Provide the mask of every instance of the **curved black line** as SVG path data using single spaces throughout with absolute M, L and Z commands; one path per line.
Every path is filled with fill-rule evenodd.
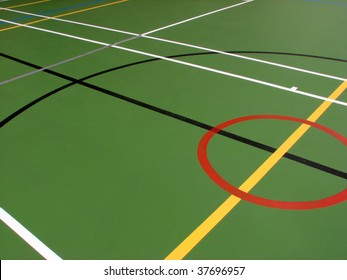
M 259 54 L 274 55 L 293 56 L 318 59 L 339 62 L 347 63 L 347 60 L 338 58 L 306 54 L 296 53 L 283 52 L 265 51 L 225 51 L 226 53 L 237 54 Z M 141 64 L 162 60 L 159 58 L 152 58 L 127 64 L 108 69 L 100 72 L 95 73 L 91 75 L 81 78 L 83 81 L 91 78 L 97 76 L 110 72 L 121 69 Z M 168 58 L 175 58 L 196 56 L 205 55 L 215 55 L 220 53 L 214 52 L 198 52 L 196 53 L 189 53 L 176 55 L 166 56 Z M 39 70 L 43 68 L 29 62 L 1 53 L 0 55 L 6 58 L 17 62 L 31 67 Z M 46 69 L 41 71 L 43 71 L 62 78 L 70 80 L 74 80 L 74 78 L 56 72 L 49 69 Z
M 262 54 L 273 55 L 296 56 L 309 58 L 313 58 L 347 63 L 347 60 L 322 56 L 311 55 L 305 54 L 299 54 L 283 52 L 258 51 L 225 51 L 226 53 L 239 54 Z M 139 61 L 108 69 L 105 70 L 97 73 L 92 74 L 81 79 L 85 80 L 110 72 L 133 66 L 142 64 L 162 60 L 159 58 L 153 58 L 151 59 L 150 59 Z M 196 53 L 182 54 L 177 55 L 165 56 L 168 58 L 174 58 L 187 57 L 205 55 L 213 55 L 218 54 L 220 53 L 212 52 L 200 52 Z
M 347 61 L 346 59 L 334 58 L 330 57 L 322 56 L 307 54 L 293 53 L 287 52 L 283 52 L 265 51 L 227 51 L 228 53 L 247 54 L 258 54 L 275 55 L 294 56 L 298 57 L 313 58 L 318 59 L 329 60 L 338 62 L 342 62 L 347 63 Z
M 18 110 L 0 122 L 0 127 L 2 127 L 16 117 L 36 104 L 53 95 L 67 88 L 76 84 L 79 84 L 97 91 L 150 110 L 176 119 L 207 130 L 211 130 L 213 126 L 200 122 L 178 114 L 169 111 L 117 93 L 97 86 L 86 82 L 85 80 L 110 72 L 124 68 L 149 62 L 161 60 L 157 58 L 149 59 L 115 67 L 78 79 L 47 69 L 43 70 L 42 71 L 69 81 L 71 82 L 52 91 L 34 100 Z M 283 157 L 325 172 L 342 178 L 347 179 L 347 173 L 307 159 L 295 155 L 287 152 Z M 226 131 L 220 131 L 219 134 L 249 145 L 272 153 L 276 151 L 276 148 L 260 143 Z M 5 54 L 0 54 L 0 55 L 6 58 L 31 67 L 37 69 L 42 69 L 42 67 Z M 180 55 L 170 56 L 170 58 L 186 56 L 190 54 L 182 54 Z M 196 53 L 192 55 L 212 54 L 207 52 L 202 53 Z

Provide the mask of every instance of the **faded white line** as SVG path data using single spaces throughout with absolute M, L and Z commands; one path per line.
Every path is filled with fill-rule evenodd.
M 0 208 L 0 219 L 18 235 L 42 256 L 46 259 L 49 260 L 63 260 L 35 236 L 27 229 L 22 225 L 14 218 L 2 208 Z
M 4 81 L 0 82 L 0 85 L 6 84 L 26 77 L 52 68 L 83 57 L 96 53 L 100 51 L 108 48 L 112 46 L 136 39 L 139 36 L 135 36 L 116 42 L 112 44 L 104 45 L 101 47 L 97 49 L 92 50 L 74 57 L 70 58 L 42 68 L 26 73 L 22 75 L 17 76 Z

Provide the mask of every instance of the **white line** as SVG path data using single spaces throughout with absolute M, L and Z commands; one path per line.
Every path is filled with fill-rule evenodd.
M 153 30 L 147 32 L 142 34 L 142 35 L 146 35 L 162 30 L 175 26 L 200 18 L 216 13 L 229 9 L 242 5 L 255 1 L 253 0 L 248 0 L 237 4 L 226 7 L 216 10 L 197 16 L 178 22 L 169 25 Z M 91 27 L 98 28 L 106 30 L 118 32 L 131 35 L 139 35 L 141 34 L 136 34 L 134 33 L 121 30 L 117 30 L 109 28 L 87 24 L 79 22 L 75 22 L 67 20 L 63 20 L 55 17 L 51 17 L 35 14 L 24 12 L 22 11 L 5 8 L 0 7 L 0 10 L 4 10 L 12 12 L 25 14 L 55 20 L 63 21 L 71 23 L 83 25 Z
M 0 21 L 2 21 L 11 24 L 28 28 L 45 32 L 50 33 L 61 36 L 75 39 L 92 43 L 106 46 L 109 45 L 113 45 L 111 44 L 105 43 L 89 39 L 72 35 L 55 31 L 50 30 L 32 26 L 27 25 L 14 22 L 2 19 L 0 19 Z
M 65 22 L 78 25 L 81 25 L 98 29 L 114 32 L 127 34 L 135 36 L 140 36 L 148 39 L 160 41 L 164 42 L 188 47 L 202 50 L 216 53 L 224 55 L 238 58 L 265 64 L 296 71 L 327 78 L 341 81 L 345 81 L 347 79 L 340 77 L 326 74 L 314 71 L 307 70 L 305 69 L 268 61 L 254 58 L 240 55 L 218 50 L 186 43 L 171 40 L 155 37 L 144 35 L 152 32 L 150 31 L 143 34 L 138 34 L 121 30 L 114 29 L 101 26 L 93 25 L 79 22 L 40 15 L 6 8 L 0 8 L 0 9 L 12 12 L 29 15 L 59 21 Z
M 100 48 L 93 51 L 78 55 L 79 56 L 72 57 L 49 66 L 44 67 L 40 70 L 36 70 L 31 72 L 26 73 L 26 74 L 11 78 L 11 79 L 1 82 L 0 81 L 0 85 L 4 84 L 20 79 L 37 73 L 44 70 L 53 68 L 54 67 L 58 65 L 62 65 L 63 64 L 74 60 L 79 58 L 84 57 L 90 54 L 95 53 L 104 49 L 105 48 Z M 154 30 L 147 32 L 147 34 L 154 32 Z M 117 42 L 113 44 L 117 44 L 119 42 Z M 110 47 L 110 45 L 106 46 L 109 47 Z M 182 23 L 184 22 L 179 22 Z M 20 25 L 23 26 L 25 25 Z M 251 2 L 250 0 L 249 2 Z M 0 8 L 1 10 L 1 6 Z M 168 28 L 167 26 L 166 28 Z M 125 32 L 124 30 L 123 32 Z
M 216 13 L 229 9 L 242 5 L 252 2 L 253 2 L 253 0 L 249 0 L 249 1 L 242 2 L 234 5 L 223 8 L 209 12 L 204 14 L 187 19 L 179 22 L 162 27 L 148 32 L 141 34 L 145 36 L 146 35 L 156 32 L 169 28 L 175 26 L 200 18 Z
M 254 58 L 249 57 L 218 50 L 204 47 L 175 41 L 149 36 L 142 36 L 142 37 L 154 40 L 180 45 L 197 49 L 199 49 L 224 55 L 252 61 L 265 64 L 288 69 L 305 73 L 323 77 L 327 78 L 341 81 L 345 81 L 346 79 L 344 78 L 313 71 L 308 70 L 296 67 L 294 67 L 282 64 Z
M 263 81 L 240 75 L 216 69 L 203 66 L 174 59 L 150 53 L 140 51 L 115 45 L 110 45 L 107 43 L 102 42 L 88 39 L 81 37 L 71 35 L 46 29 L 36 27 L 18 23 L 13 22 L 2 19 L 0 19 L 2 21 L 12 24 L 24 27 L 41 31 L 58 35 L 71 38 L 105 46 L 108 46 L 130 52 L 152 57 L 192 67 L 200 69 L 207 71 L 216 73 L 240 79 L 278 89 L 314 98 L 316 99 L 328 101 L 340 105 L 347 106 L 347 103 L 340 101 L 331 99 L 307 92 L 296 90 L 291 89 L 293 88 L 286 87 L 268 82 Z
M 275 88 L 305 96 L 334 103 L 345 106 L 347 106 L 347 103 L 340 101 L 324 97 L 314 94 L 307 92 L 297 90 L 268 82 L 263 81 L 240 75 L 212 68 L 199 65 L 178 60 L 162 56 L 153 54 L 132 49 L 119 46 L 112 46 L 112 48 L 122 49 L 122 50 L 135 53 L 144 55 L 176 63 L 212 72 L 244 80 L 255 83 L 264 85 L 266 86 Z
M 17 234 L 34 249 L 47 260 L 62 260 L 59 256 L 50 249 L 36 237 L 22 225 L 3 209 L 1 207 L 0 209 L 0 219 Z
M 6 8 L 1 8 L 0 6 L 0 10 L 8 11 L 10 12 L 22 14 L 29 15 L 42 18 L 58 21 L 74 24 L 79 25 L 95 28 L 103 30 L 121 33 L 129 35 L 138 36 L 139 34 L 134 33 L 121 30 L 114 29 L 90 24 L 79 22 L 63 19 L 55 17 L 51 17 L 37 14 L 31 13 L 26 12 L 12 9 Z

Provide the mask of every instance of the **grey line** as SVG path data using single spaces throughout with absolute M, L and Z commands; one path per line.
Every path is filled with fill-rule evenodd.
M 78 59 L 95 53 L 103 50 L 117 45 L 123 43 L 139 38 L 142 35 L 138 35 L 125 39 L 121 40 L 111 44 L 87 52 L 74 57 L 72 57 L 54 64 L 35 70 L 22 75 L 17 76 L 4 81 L 0 82 L 0 85 L 4 85 L 4 84 L 12 82 L 19 79 L 24 78 L 29 76 L 43 71 L 52 68 Z

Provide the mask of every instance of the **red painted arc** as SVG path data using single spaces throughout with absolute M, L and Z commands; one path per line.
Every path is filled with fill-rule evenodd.
M 335 205 L 343 202 L 347 200 L 347 189 L 328 197 L 317 200 L 299 202 L 297 201 L 287 201 L 273 200 L 257 196 L 243 191 L 234 186 L 222 178 L 215 169 L 214 169 L 209 161 L 207 154 L 207 148 L 210 141 L 216 133 L 234 124 L 251 120 L 268 119 L 274 119 L 290 121 L 307 124 L 329 134 L 346 146 L 347 146 L 347 138 L 335 131 L 327 127 L 320 124 L 303 119 L 289 116 L 273 115 L 253 115 L 251 116 L 246 116 L 227 121 L 213 128 L 204 135 L 201 140 L 198 147 L 198 158 L 201 165 L 207 174 L 215 183 L 228 192 L 242 199 L 258 205 L 274 208 L 294 210 L 304 210 L 322 208 Z

